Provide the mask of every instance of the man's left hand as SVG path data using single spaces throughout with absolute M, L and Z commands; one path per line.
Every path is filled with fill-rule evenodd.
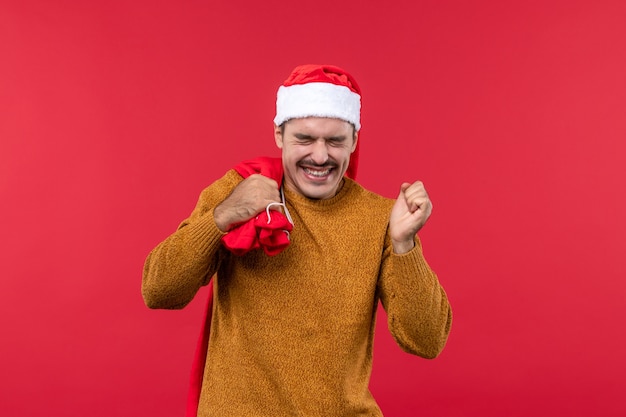
M 392 209 L 389 222 L 389 230 L 394 252 L 398 254 L 406 253 L 414 247 L 414 239 L 415 235 L 423 226 L 431 214 L 432 208 L 432 204 L 422 182 L 418 181 L 412 184 L 408 183 L 403 183 L 398 197 Z

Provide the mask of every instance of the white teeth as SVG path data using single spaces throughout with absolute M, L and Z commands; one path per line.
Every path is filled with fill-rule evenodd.
M 330 169 L 329 169 L 322 171 L 318 171 L 307 169 L 309 168 L 304 168 L 304 171 L 308 174 L 317 177 L 323 177 L 329 174 L 330 173 Z

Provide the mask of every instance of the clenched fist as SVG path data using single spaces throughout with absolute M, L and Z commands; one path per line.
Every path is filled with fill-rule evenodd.
M 221 231 L 225 232 L 229 231 L 232 227 L 244 222 L 254 217 L 261 212 L 265 210 L 270 203 L 280 202 L 280 196 L 278 184 L 274 180 L 259 174 L 253 174 L 246 178 L 236 186 L 230 195 L 220 204 L 214 210 L 214 217 L 216 225 Z
M 389 230 L 394 252 L 399 254 L 406 253 L 414 247 L 414 236 L 423 226 L 431 214 L 432 208 L 432 204 L 422 182 L 418 181 L 412 184 L 408 183 L 402 183 L 399 195 L 392 209 L 389 222 Z

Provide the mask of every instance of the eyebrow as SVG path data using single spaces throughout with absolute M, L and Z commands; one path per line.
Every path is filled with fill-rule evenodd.
M 318 138 L 316 138 L 311 135 L 303 133 L 294 133 L 295 137 L 301 140 L 314 140 Z M 346 136 L 345 135 L 342 135 L 338 136 L 324 137 L 325 140 L 336 141 L 342 141 L 346 140 Z

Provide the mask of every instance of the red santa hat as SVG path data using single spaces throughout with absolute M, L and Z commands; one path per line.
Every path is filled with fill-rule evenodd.
M 329 117 L 344 120 L 354 125 L 356 131 L 360 131 L 361 92 L 356 80 L 344 70 L 338 67 L 329 65 L 303 65 L 295 68 L 278 90 L 276 104 L 276 115 L 273 122 L 278 126 L 293 118 L 316 117 Z M 359 141 L 355 150 L 352 155 L 346 175 L 351 178 L 355 178 L 358 158 L 358 149 Z

